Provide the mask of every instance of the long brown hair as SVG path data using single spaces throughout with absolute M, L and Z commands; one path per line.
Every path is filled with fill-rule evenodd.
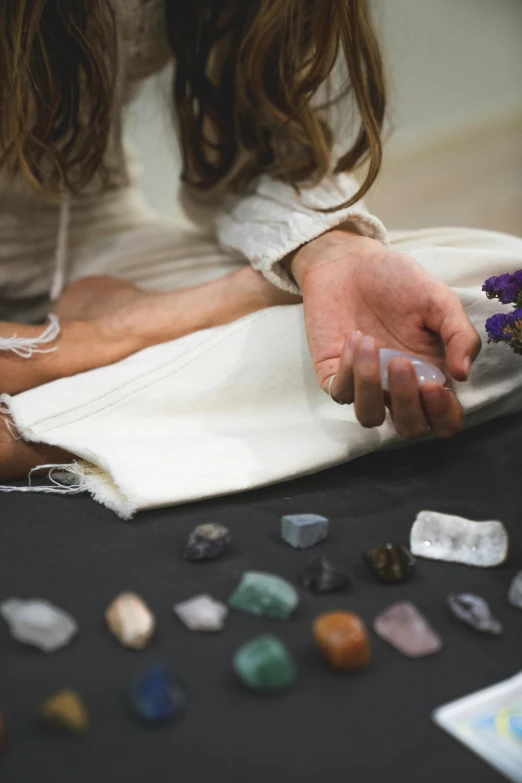
M 166 24 L 176 61 L 174 100 L 183 158 L 183 180 L 204 191 L 222 183 L 241 191 L 263 172 L 299 188 L 319 181 L 329 170 L 333 137 L 323 108 L 313 100 L 343 57 L 348 70 L 348 89 L 353 94 L 361 123 L 353 142 L 336 163 L 336 172 L 349 171 L 367 157 L 369 164 L 366 179 L 351 203 L 363 196 L 374 181 L 380 168 L 382 153 L 381 132 L 385 108 L 385 92 L 381 57 L 366 0 L 189 0 L 167 0 Z M 20 172 L 33 187 L 52 197 L 64 189 L 77 192 L 102 170 L 110 129 L 116 111 L 117 41 L 114 17 L 109 0 L 0 0 L 0 166 L 13 174 Z M 343 96 L 333 95 L 331 103 Z

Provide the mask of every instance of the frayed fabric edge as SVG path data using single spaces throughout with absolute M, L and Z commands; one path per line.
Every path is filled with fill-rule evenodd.
M 28 475 L 28 486 L 0 485 L 0 491 L 5 493 L 26 492 L 48 494 L 70 495 L 88 492 L 94 500 L 114 512 L 117 516 L 126 521 L 130 521 L 137 511 L 137 507 L 120 489 L 109 472 L 85 459 L 79 459 L 72 463 L 58 464 L 44 464 L 33 467 Z M 4 394 L 0 396 L 0 417 L 4 419 L 7 429 L 15 440 L 23 439 L 29 442 L 43 442 L 34 438 L 20 427 L 14 414 L 11 398 Z M 47 476 L 52 486 L 32 486 L 33 475 L 38 471 L 47 471 Z M 18 434 L 13 433 L 14 428 Z
M 19 337 L 15 334 L 7 338 L 0 338 L 0 351 L 9 351 L 24 359 L 29 359 L 35 354 L 42 354 L 56 351 L 58 347 L 42 347 L 52 342 L 59 336 L 61 329 L 58 316 L 51 314 L 49 316 L 49 323 L 39 336 L 35 338 L 25 338 Z

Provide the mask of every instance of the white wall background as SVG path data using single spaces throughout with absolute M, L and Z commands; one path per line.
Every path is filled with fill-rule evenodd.
M 373 4 L 388 67 L 390 87 L 390 133 L 387 143 L 387 166 L 373 202 L 393 223 L 413 226 L 436 222 L 460 222 L 455 216 L 456 204 L 444 206 L 442 188 L 438 197 L 441 203 L 428 201 L 424 212 L 417 203 L 415 218 L 404 193 L 398 199 L 396 185 L 408 178 L 413 181 L 422 174 L 410 170 L 406 177 L 407 153 L 416 148 L 421 150 L 443 139 L 447 148 L 452 146 L 452 136 L 488 128 L 491 150 L 505 149 L 494 172 L 488 172 L 492 188 L 498 191 L 505 185 L 515 199 L 519 198 L 522 212 L 522 181 L 519 193 L 513 194 L 517 167 L 522 180 L 522 145 L 513 142 L 513 133 L 522 138 L 522 0 L 374 0 Z M 161 212 L 171 212 L 176 209 L 177 154 L 168 109 L 169 73 L 149 81 L 130 113 L 131 138 L 140 152 L 143 164 L 143 189 L 150 204 Z M 472 223 L 483 224 L 485 212 L 483 202 L 477 214 L 471 208 L 460 217 Z M 467 164 L 470 169 L 481 167 L 481 134 L 475 138 L 475 157 Z M 439 157 L 433 163 L 438 171 L 447 164 L 455 174 L 459 158 L 458 154 L 445 161 Z M 472 187 L 468 174 L 462 175 L 452 187 L 457 191 Z M 500 137 L 491 140 L 491 127 L 500 129 Z M 401 179 L 392 164 L 395 159 L 404 175 Z M 509 139 L 502 135 L 506 125 Z M 431 176 L 423 168 L 422 177 Z

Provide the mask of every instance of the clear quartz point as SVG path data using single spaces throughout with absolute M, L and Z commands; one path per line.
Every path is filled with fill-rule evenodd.
M 388 365 L 391 360 L 397 357 L 403 357 L 410 360 L 415 370 L 418 380 L 420 386 L 429 381 L 445 384 L 445 377 L 441 370 L 430 363 L 414 355 L 404 352 L 392 349 L 384 348 L 379 351 L 380 355 L 381 377 L 382 388 L 387 391 L 389 390 L 388 381 Z

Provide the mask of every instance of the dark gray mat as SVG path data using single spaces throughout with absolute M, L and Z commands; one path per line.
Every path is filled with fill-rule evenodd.
M 143 514 L 127 525 L 85 496 L 0 495 L 0 598 L 42 596 L 71 611 L 81 624 L 81 633 L 70 647 L 49 656 L 11 641 L 5 623 L 0 620 L 0 707 L 6 712 L 9 744 L 0 765 L 2 783 L 134 783 L 140 781 L 194 783 L 266 783 L 270 780 L 315 783 L 407 781 L 414 783 L 492 783 L 501 777 L 431 723 L 432 708 L 517 673 L 522 663 L 522 615 L 505 602 L 509 582 L 522 563 L 522 418 L 505 418 L 462 434 L 457 438 L 374 455 L 307 478 L 232 497 Z M 400 587 L 377 584 L 360 560 L 363 548 L 388 539 L 405 542 L 417 510 L 427 507 L 479 519 L 501 518 L 513 538 L 508 563 L 491 571 L 419 560 L 416 578 Z M 223 635 L 193 635 L 172 615 L 171 604 L 203 591 L 226 600 L 244 569 L 268 570 L 293 580 L 304 561 L 319 551 L 350 567 L 355 581 L 353 590 L 325 597 L 302 592 L 302 606 L 289 622 L 259 619 L 233 611 Z M 378 611 L 402 597 L 414 600 L 446 639 L 441 655 L 409 662 L 373 635 L 374 663 L 366 673 L 352 676 L 330 673 L 315 652 L 309 627 L 316 614 L 336 607 L 355 610 L 369 623 Z M 171 664 L 189 694 L 189 712 L 181 725 L 149 732 L 135 725 L 125 712 L 122 695 L 128 677 L 156 659 Z M 229 670 L 233 653 L 242 642 L 267 630 L 276 632 L 294 653 L 300 669 L 300 683 L 293 691 L 274 698 L 259 698 L 240 689 Z M 123 588 L 140 592 L 158 615 L 159 632 L 152 646 L 141 654 L 122 649 L 103 627 L 103 609 Z M 62 686 L 75 688 L 83 695 L 92 713 L 92 730 L 83 739 L 67 741 L 45 735 L 31 718 L 40 702 Z M 485 638 L 451 618 L 444 601 L 449 591 L 472 591 L 485 596 L 508 630 L 503 638 Z M 235 549 L 223 560 L 208 564 L 188 564 L 177 555 L 192 526 L 211 519 L 231 526 Z M 332 520 L 328 541 L 309 552 L 294 552 L 280 541 L 278 531 L 281 514 L 307 511 L 325 514 Z

